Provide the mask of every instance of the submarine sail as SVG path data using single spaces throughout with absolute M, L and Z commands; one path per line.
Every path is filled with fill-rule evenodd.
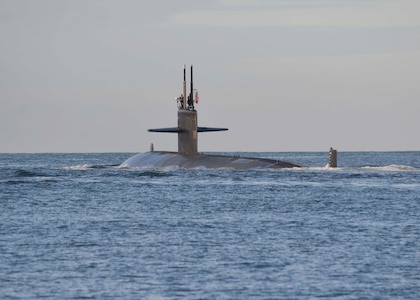
M 178 127 L 170 128 L 149 129 L 148 132 L 155 132 L 178 133 L 178 153 L 185 155 L 194 155 L 198 154 L 198 137 L 197 133 L 202 132 L 227 131 L 227 128 L 198 127 L 197 112 L 194 107 L 193 94 L 194 90 L 193 85 L 193 66 L 191 65 L 190 73 L 191 77 L 190 84 L 190 94 L 186 96 L 186 68 L 184 64 L 184 69 L 183 73 L 184 77 L 183 88 L 184 94 L 177 98 L 179 103 L 178 108 Z

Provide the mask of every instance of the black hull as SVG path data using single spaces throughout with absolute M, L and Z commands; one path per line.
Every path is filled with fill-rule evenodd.
M 140 153 L 128 159 L 120 165 L 123 167 L 146 168 L 165 169 L 169 168 L 182 169 L 237 169 L 241 170 L 250 169 L 271 169 L 294 168 L 299 168 L 304 166 L 296 163 L 285 161 L 261 158 L 255 158 L 217 155 L 198 154 L 194 155 L 182 155 L 175 152 L 161 152 L 156 151 L 152 152 Z

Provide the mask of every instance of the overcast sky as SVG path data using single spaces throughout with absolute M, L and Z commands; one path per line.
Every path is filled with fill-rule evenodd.
M 200 133 L 199 138 L 199 151 L 327 151 L 331 145 L 340 151 L 399 150 L 420 150 L 420 0 L 155 0 L 151 1 L 131 0 L 0 0 L 0 152 L 148 152 L 151 141 L 157 150 L 177 150 L 177 139 L 175 134 L 147 133 L 148 128 L 177 126 L 177 111 L 175 97 L 182 92 L 182 64 L 194 64 L 194 83 L 200 94 L 200 102 L 197 106 L 199 126 L 228 127 L 230 131 L 217 133 Z

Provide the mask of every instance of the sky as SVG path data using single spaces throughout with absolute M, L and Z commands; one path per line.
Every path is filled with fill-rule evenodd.
M 199 151 L 328 151 L 331 146 L 341 151 L 393 151 L 420 150 L 420 6 L 419 0 L 152 0 L 0 0 L 0 153 L 77 152 L 145 152 L 153 142 L 155 150 L 177 151 L 176 134 L 148 133 L 147 128 L 171 127 L 177 125 L 177 108 L 175 98 L 182 93 L 182 65 L 194 65 L 194 87 L 199 90 L 200 102 L 196 105 L 199 126 L 230 128 L 227 132 L 199 133 Z

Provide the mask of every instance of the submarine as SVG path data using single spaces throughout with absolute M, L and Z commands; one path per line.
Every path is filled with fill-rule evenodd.
M 193 66 L 190 67 L 190 90 L 187 97 L 186 68 L 184 64 L 183 71 L 183 90 L 182 95 L 176 98 L 178 110 L 178 127 L 173 127 L 152 129 L 148 129 L 149 132 L 164 133 L 176 133 L 178 136 L 178 152 L 160 151 L 154 151 L 152 143 L 150 152 L 140 153 L 129 158 L 121 164 L 121 167 L 135 168 L 176 169 L 238 169 L 242 170 L 249 169 L 270 169 L 293 168 L 299 168 L 304 166 L 293 162 L 263 158 L 258 158 L 235 156 L 230 156 L 198 153 L 198 133 L 211 132 L 227 131 L 229 128 L 207 127 L 202 127 L 198 126 L 197 111 L 194 106 L 194 102 L 198 103 L 198 91 L 193 97 Z

